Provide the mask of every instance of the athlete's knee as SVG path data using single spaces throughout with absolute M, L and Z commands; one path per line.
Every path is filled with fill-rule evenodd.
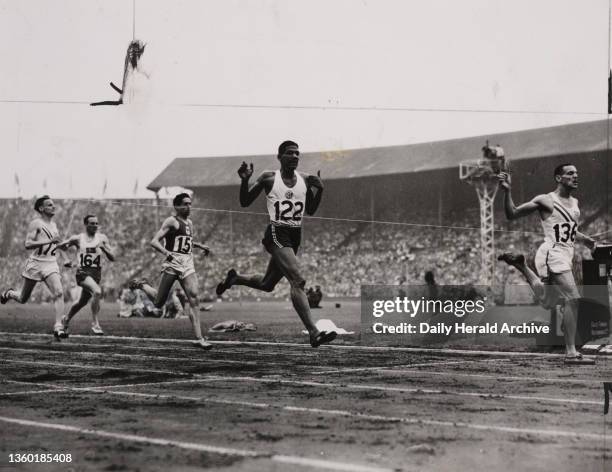
M 86 294 L 87 298 L 91 298 L 98 299 L 102 296 L 102 292 L 100 287 L 93 288 L 89 288 L 88 286 L 88 288 L 84 290 Z
M 306 284 L 306 280 L 301 277 L 300 275 L 293 277 L 289 280 L 289 282 L 292 288 L 297 288 L 303 290 L 304 290 Z
M 54 301 L 56 300 L 63 299 L 63 291 L 60 287 L 60 289 L 53 289 L 51 292 L 51 296 Z
M 277 282 L 273 281 L 263 280 L 260 284 L 260 289 L 263 291 L 268 292 L 272 292 L 275 288 L 277 284 Z
M 581 302 L 582 297 L 578 296 L 572 296 L 564 299 L 565 306 L 569 306 L 573 309 L 577 309 Z

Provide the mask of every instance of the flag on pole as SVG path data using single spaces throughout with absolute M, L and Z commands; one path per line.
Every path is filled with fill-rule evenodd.
M 612 114 L 612 70 L 611 68 L 610 73 L 608 76 L 608 115 Z
M 102 195 L 103 197 L 106 193 L 108 185 L 108 181 L 109 180 L 105 179 L 102 191 Z
M 138 192 L 138 179 L 136 179 L 133 190 L 133 195 L 136 196 Z
M 14 176 L 14 181 L 16 192 L 16 196 L 19 198 L 21 194 L 20 183 L 19 177 L 17 173 L 15 173 Z
M 42 185 L 45 190 L 47 189 L 47 179 L 45 179 L 47 178 L 43 179 L 43 181 Z

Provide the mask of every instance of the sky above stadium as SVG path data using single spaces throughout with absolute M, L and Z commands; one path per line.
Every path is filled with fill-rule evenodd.
M 413 143 L 601 119 L 606 117 L 609 58 L 609 0 L 411 0 L 88 0 L 0 0 L 0 149 L 3 171 L 0 175 L 0 198 L 46 194 L 65 198 L 153 196 L 144 187 L 176 157 L 271 154 L 283 139 L 295 139 L 304 151 L 322 151 Z M 142 104 L 91 108 L 88 102 L 119 98 L 107 83 L 122 84 L 124 54 L 134 34 L 147 44 L 142 64 L 151 77 L 141 91 Z M 314 172 L 305 161 L 301 169 Z

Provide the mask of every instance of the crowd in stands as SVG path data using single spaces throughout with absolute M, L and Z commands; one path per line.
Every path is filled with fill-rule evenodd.
M 472 209 L 464 213 L 445 215 L 440 225 L 440 215 L 400 215 L 400 224 L 334 220 L 325 218 L 310 218 L 305 221 L 300 261 L 308 286 L 321 285 L 327 298 L 359 296 L 361 284 L 423 284 L 426 271 L 433 272 L 438 285 L 478 285 L 481 264 L 479 212 Z M 169 200 L 156 201 L 152 200 L 56 200 L 57 212 L 55 218 L 62 238 L 83 231 L 82 218 L 89 213 L 97 214 L 101 231 L 107 235 L 117 254 L 117 261 L 104 266 L 102 284 L 105 300 L 119 300 L 129 279 L 145 277 L 157 285 L 161 258 L 148 244 L 165 217 L 173 213 Z M 210 247 L 211 255 L 206 258 L 196 250 L 196 262 L 203 299 L 213 299 L 215 286 L 232 266 L 241 274 L 263 273 L 270 259 L 260 243 L 267 221 L 267 215 L 207 211 L 199 210 L 195 201 L 192 215 L 197 239 Z M 0 200 L 0 258 L 0 287 L 21 287 L 20 276 L 27 253 L 22 247 L 28 223 L 35 216 L 31 200 Z M 541 229 L 536 216 L 509 223 L 501 213 L 495 215 L 495 243 L 497 252 L 522 252 L 532 259 L 542 239 Z M 582 205 L 582 213 L 588 224 L 580 230 L 588 234 L 604 233 L 610 224 L 602 207 Z M 290 286 L 283 280 L 273 293 L 258 292 L 247 288 L 234 288 L 226 295 L 258 298 L 271 297 L 288 297 Z M 505 285 L 525 283 L 516 271 L 501 263 L 495 268 L 495 284 L 502 292 Z M 67 298 L 74 287 L 74 269 L 63 269 L 63 277 Z M 46 290 L 40 283 L 33 295 L 33 301 L 45 301 Z M 583 246 L 577 252 L 577 263 L 590 254 Z

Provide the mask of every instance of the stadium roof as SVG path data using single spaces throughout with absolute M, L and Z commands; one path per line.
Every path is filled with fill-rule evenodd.
M 607 119 L 588 122 L 506 133 L 407 145 L 307 153 L 301 155 L 300 169 L 306 172 L 315 172 L 320 169 L 324 179 L 329 180 L 380 175 L 408 173 L 455 167 L 463 160 L 479 159 L 482 146 L 489 140 L 490 145 L 501 144 L 509 160 L 514 160 L 607 150 Z M 278 168 L 278 163 L 275 155 L 257 155 L 253 156 L 241 156 L 176 158 L 148 185 L 148 189 L 156 191 L 163 187 L 177 186 L 190 188 L 233 185 L 237 183 L 236 171 L 243 161 L 254 163 L 255 173 Z

